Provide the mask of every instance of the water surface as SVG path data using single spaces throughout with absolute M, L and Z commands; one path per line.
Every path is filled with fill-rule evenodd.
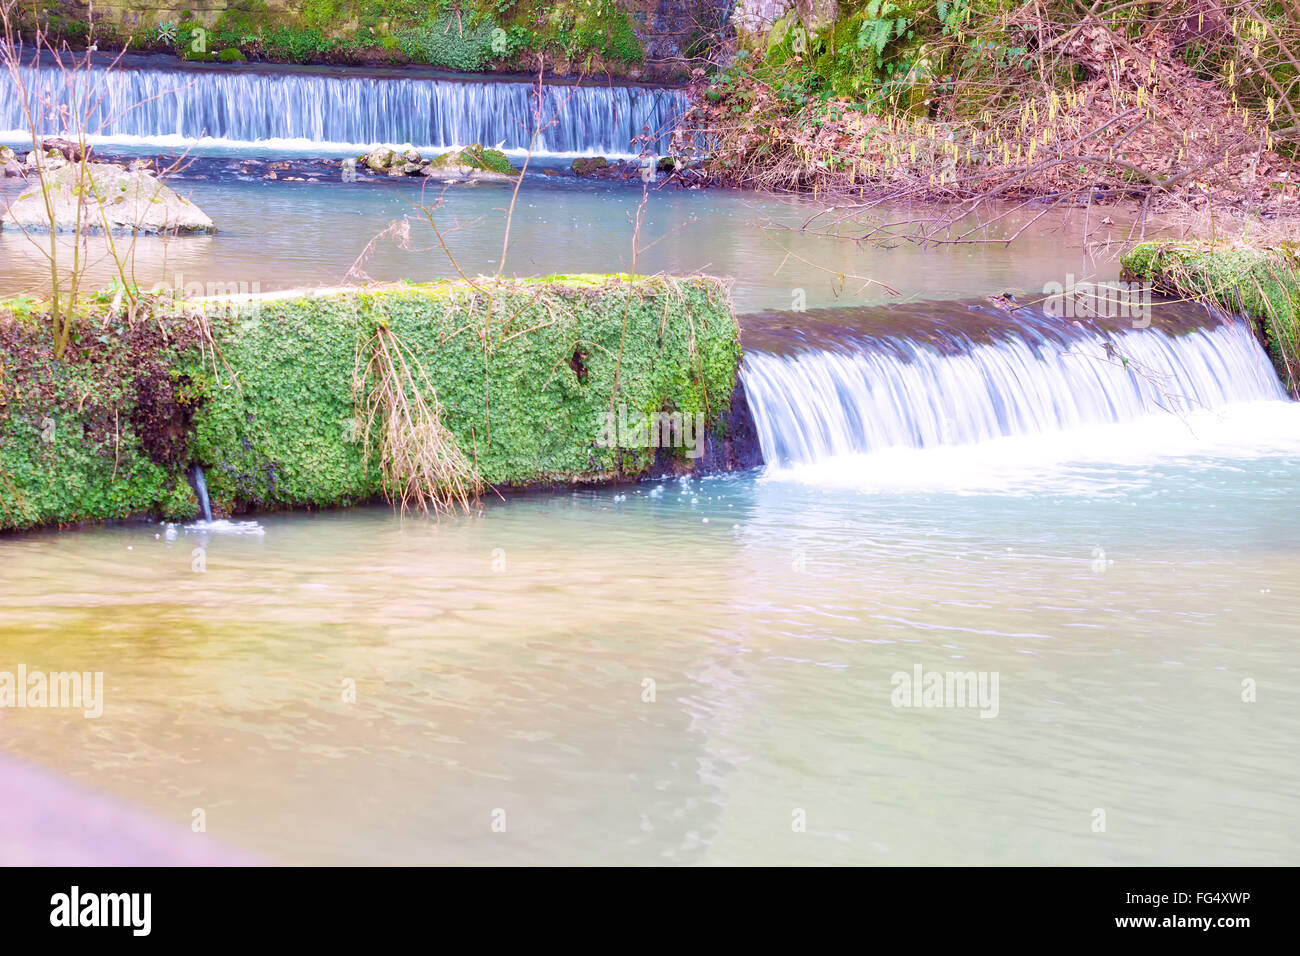
M 1008 468 L 1003 487 L 947 481 L 865 489 L 784 472 L 489 501 L 478 515 L 436 524 L 379 509 L 259 518 L 260 535 L 140 525 L 12 537 L 0 542 L 0 668 L 104 670 L 106 709 L 98 721 L 57 710 L 4 712 L 4 748 L 187 827 L 194 808 L 206 808 L 209 836 L 238 850 L 283 863 L 542 863 L 1281 864 L 1295 859 L 1300 668 L 1293 609 L 1300 596 L 1300 519 L 1293 504 L 1300 435 L 1296 406 L 1269 403 L 1289 413 L 1272 426 L 1285 445 L 1249 456 L 1208 443 L 1105 465 L 1057 453 L 1059 474 L 1035 485 Z M 892 707 L 891 675 L 915 668 L 999 673 L 999 712 Z M 1258 702 L 1242 703 L 1244 679 L 1258 682 Z M 1096 808 L 1106 810 L 1107 832 L 1091 832 Z M 356 704 L 341 700 L 347 680 L 356 681 Z M 505 810 L 506 832 L 491 830 L 496 810 Z M 806 814 L 806 833 L 791 828 L 797 810 Z M 207 571 L 191 570 L 202 548 Z

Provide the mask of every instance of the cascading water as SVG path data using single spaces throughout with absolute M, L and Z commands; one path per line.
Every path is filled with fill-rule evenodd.
M 427 77 L 337 76 L 307 71 L 195 70 L 93 67 L 89 72 L 92 140 L 177 145 L 202 137 L 233 145 L 297 142 L 324 147 L 359 148 L 375 144 L 446 148 L 480 143 L 509 150 L 528 150 L 536 122 L 535 85 L 516 81 L 476 81 Z M 687 103 L 680 91 L 622 86 L 569 86 L 545 85 L 540 110 L 542 126 L 533 149 L 541 154 L 634 155 L 642 152 L 638 137 L 650 135 L 649 149 L 667 152 L 667 134 Z M 56 105 L 76 109 L 66 79 L 54 68 L 24 66 L 19 71 L 26 87 L 44 92 Z M 26 127 L 17 96 L 0 94 L 0 136 Z M 59 132 L 56 123 L 45 132 Z
M 1000 324 L 969 331 L 939 322 L 921 325 L 910 333 L 846 333 L 837 344 L 803 342 L 780 352 L 747 346 L 742 376 L 766 464 L 780 467 L 899 448 L 921 449 L 977 443 L 1000 437 L 1059 431 L 1090 425 L 1130 422 L 1158 411 L 1185 413 L 1241 402 L 1287 399 L 1283 389 L 1250 329 L 1240 321 L 1204 321 L 1179 329 L 1108 330 L 1023 309 Z M 806 313 L 810 327 L 817 324 L 815 313 Z
M 213 519 L 205 474 L 200 465 L 194 464 L 190 471 L 191 482 L 199 501 L 200 511 L 204 520 L 211 523 Z

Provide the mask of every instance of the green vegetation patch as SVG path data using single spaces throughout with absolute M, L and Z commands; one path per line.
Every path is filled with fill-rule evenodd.
M 486 148 L 479 144 L 475 144 L 460 150 L 453 150 L 442 154 L 432 160 L 430 164 L 433 168 L 442 169 L 461 166 L 498 173 L 509 176 L 519 176 L 520 172 L 503 152 L 490 148 Z
M 410 400 L 417 390 L 435 412 L 442 453 L 471 464 L 475 479 L 494 487 L 608 481 L 644 475 L 665 452 L 689 460 L 687 448 L 620 447 L 600 441 L 609 416 L 704 415 L 707 429 L 720 430 L 736 384 L 740 357 L 739 334 L 725 285 L 716 279 L 571 276 L 546 279 L 443 282 L 203 304 L 201 312 L 104 321 L 105 303 L 89 303 L 80 334 L 61 362 L 52 359 L 40 302 L 0 302 L 0 530 L 140 515 L 186 520 L 198 512 L 185 476 L 191 463 L 203 465 L 216 511 L 353 505 L 394 491 L 392 477 L 381 469 L 386 422 L 373 414 L 377 387 L 372 359 L 379 341 L 398 348 L 410 369 L 396 389 Z
M 655 449 L 599 448 L 595 441 L 608 411 L 705 413 L 711 423 L 728 408 L 740 358 L 738 332 L 725 289 L 717 280 L 570 277 L 500 283 L 444 283 L 270 301 L 217 319 L 223 357 L 238 374 L 239 387 L 218 391 L 195 417 L 195 457 L 207 466 L 210 492 L 224 508 L 346 504 L 376 496 L 381 489 L 373 455 L 365 455 L 367 425 L 359 416 L 354 384 L 367 359 L 367 345 L 379 326 L 391 330 L 419 366 L 414 379 L 428 378 L 457 447 L 485 483 L 497 485 L 600 481 L 642 474 L 652 465 Z
M 1294 245 L 1285 244 L 1263 247 L 1229 247 L 1221 245 L 1147 242 L 1138 245 L 1122 258 L 1125 275 L 1152 282 L 1156 289 L 1172 294 L 1201 300 L 1251 319 L 1280 377 L 1292 395 L 1300 398 L 1300 255 Z
M 53 359 L 48 328 L 15 302 L 7 310 L 0 303 L 0 530 L 118 518 L 147 513 L 171 519 L 192 518 L 198 505 L 183 475 L 187 457 L 186 432 L 197 396 L 196 383 L 180 370 L 198 350 L 197 332 L 191 324 L 166 319 L 132 325 L 120 320 L 101 321 L 69 347 L 62 360 Z

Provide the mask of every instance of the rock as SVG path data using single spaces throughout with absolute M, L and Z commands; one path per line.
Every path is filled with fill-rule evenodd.
M 464 181 L 489 181 L 512 182 L 520 176 L 520 171 L 514 167 L 504 153 L 476 144 L 463 149 L 442 154 L 423 167 L 422 173 L 427 177 L 449 182 Z
M 343 160 L 341 176 L 343 182 L 351 183 L 357 181 L 357 160 L 351 158 Z
M 41 183 L 13 199 L 2 225 L 47 231 L 51 226 L 42 197 L 42 189 L 50 191 L 54 208 L 54 227 L 56 231 L 74 230 L 78 219 L 78 205 L 83 204 L 80 219 L 87 231 L 100 231 L 105 228 L 146 233 L 208 233 L 217 231 L 211 219 L 195 205 L 179 195 L 143 169 L 128 170 L 114 165 L 94 163 L 83 166 L 65 163 L 55 170 L 45 164 L 39 174 Z M 85 179 L 80 178 L 84 167 Z
M 582 158 L 575 159 L 572 164 L 573 171 L 579 177 L 593 174 L 605 169 L 610 165 L 603 155 L 598 157 Z
M 47 151 L 40 151 L 34 150 L 28 153 L 24 161 L 28 174 L 44 169 L 52 171 L 59 169 L 67 165 L 68 161 L 58 149 L 51 149 Z
M 378 173 L 385 173 L 398 157 L 393 150 L 386 147 L 378 147 L 373 151 L 358 158 L 357 162 Z
M 0 178 L 9 177 L 21 177 L 26 173 L 12 148 L 0 145 Z
M 67 162 L 80 163 L 83 159 L 90 160 L 93 155 L 93 150 L 88 145 L 84 149 L 84 154 L 82 146 L 68 140 L 51 138 L 42 140 L 41 147 L 48 157 L 52 151 L 57 151 Z

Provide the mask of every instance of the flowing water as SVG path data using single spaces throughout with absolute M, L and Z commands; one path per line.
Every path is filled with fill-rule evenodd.
M 790 231 L 819 206 L 726 193 L 662 193 L 646 204 L 636 267 L 730 275 L 745 328 L 745 381 L 767 465 L 762 471 L 712 478 L 486 499 L 475 515 L 433 522 L 374 508 L 169 526 L 146 523 L 0 537 L 0 671 L 103 672 L 103 715 L 38 708 L 0 710 L 0 750 L 153 816 L 191 853 L 196 842 L 277 863 L 674 863 L 1095 864 L 1290 863 L 1297 855 L 1300 602 L 1300 405 L 1288 401 L 1248 329 L 1198 310 L 1161 306 L 1151 328 L 1054 319 L 1035 307 L 1003 312 L 983 297 L 1115 266 L 1082 261 L 1079 216 L 1038 223 L 1028 245 L 877 248 Z M 216 236 L 139 247 L 162 281 L 319 285 L 339 282 L 372 236 L 416 202 L 411 184 L 272 183 L 225 178 L 187 184 L 223 230 Z M 511 268 L 520 273 L 628 269 L 640 191 L 536 179 L 525 182 L 511 237 Z M 495 268 L 508 193 L 477 188 L 448 194 L 449 244 L 468 272 Z M 412 249 L 380 243 L 364 266 L 375 279 L 448 275 L 431 238 L 413 233 Z M 900 691 L 918 676 L 972 673 L 985 696 L 957 701 Z M 0 863 L 79 837 L 77 816 L 38 822 L 22 848 L 0 844 Z M 0 232 L 4 290 L 30 288 L 40 276 L 24 244 Z M 108 859 L 138 859 L 135 826 L 94 846 Z M 206 834 L 189 832 L 195 809 L 205 811 Z
M 34 102 L 49 102 L 81 116 L 89 104 L 86 126 L 91 142 L 185 147 L 197 141 L 207 147 L 236 148 L 257 145 L 322 155 L 386 144 L 445 149 L 477 143 L 513 151 L 532 149 L 543 154 L 636 156 L 644 144 L 657 153 L 667 152 L 667 134 L 687 102 L 679 91 L 604 84 L 543 86 L 540 103 L 535 96 L 535 84 L 521 80 L 467 81 L 463 78 L 384 71 L 360 76 L 355 71 L 315 68 L 263 71 L 253 67 L 162 67 L 148 58 L 133 58 L 130 70 L 99 65 L 84 71 L 73 88 L 52 65 L 22 66 L 19 73 Z M 22 99 L 14 95 L 0 99 L 0 137 L 26 139 Z M 59 133 L 57 120 L 49 119 L 42 132 Z

